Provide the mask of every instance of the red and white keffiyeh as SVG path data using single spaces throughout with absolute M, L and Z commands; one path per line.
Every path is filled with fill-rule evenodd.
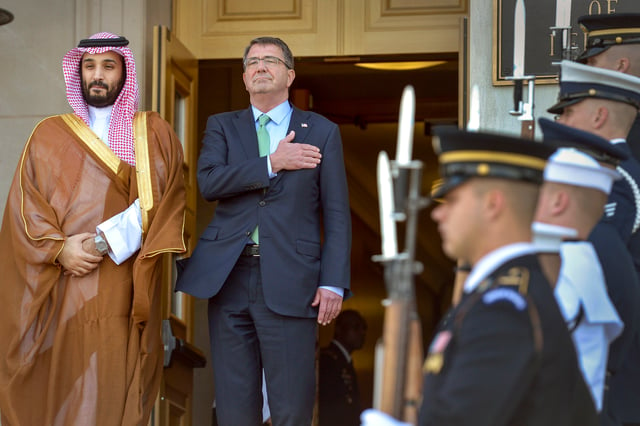
M 125 82 L 119 95 L 114 103 L 109 124 L 108 135 L 108 144 L 111 150 L 122 160 L 131 165 L 135 165 L 133 126 L 134 115 L 138 108 L 139 96 L 133 52 L 126 46 L 104 46 L 102 47 L 77 47 L 69 51 L 63 58 L 63 71 L 66 85 L 67 99 L 74 112 L 88 125 L 90 125 L 88 107 L 82 93 L 80 63 L 84 53 L 97 54 L 112 51 L 119 53 L 124 59 L 126 74 Z M 119 38 L 119 36 L 106 32 L 91 35 L 90 39 L 100 39 Z

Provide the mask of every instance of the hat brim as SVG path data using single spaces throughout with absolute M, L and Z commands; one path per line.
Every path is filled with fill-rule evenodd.
M 574 98 L 576 99 L 572 99 L 560 101 L 555 104 L 549 108 L 546 111 L 552 114 L 562 114 L 565 108 L 572 105 L 576 104 L 584 100 L 584 98 Z
M 431 199 L 437 201 L 445 196 L 451 191 L 459 186 L 471 178 L 473 176 L 465 175 L 455 175 L 450 177 L 445 178 L 442 184 L 436 188 L 431 194 Z
M 593 57 L 603 52 L 612 46 L 608 46 L 591 47 L 585 50 L 576 58 L 576 62 L 583 63 L 581 64 L 586 64 L 589 58 Z

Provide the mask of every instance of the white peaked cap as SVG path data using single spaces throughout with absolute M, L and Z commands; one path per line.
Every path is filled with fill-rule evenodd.
M 619 173 L 614 170 L 604 166 L 590 156 L 574 148 L 560 148 L 549 158 L 544 173 L 544 180 L 548 182 L 553 182 L 573 185 L 581 187 L 593 188 L 609 194 L 614 181 L 621 177 Z

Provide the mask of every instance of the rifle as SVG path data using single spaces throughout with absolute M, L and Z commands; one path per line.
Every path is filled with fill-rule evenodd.
M 383 263 L 387 297 L 382 303 L 385 308 L 383 336 L 376 346 L 376 373 L 374 391 L 374 407 L 398 419 L 415 424 L 417 420 L 419 400 L 421 396 L 423 352 L 421 323 L 417 312 L 415 300 L 414 275 L 421 272 L 423 266 L 414 260 L 418 211 L 427 205 L 427 199 L 420 196 L 422 165 L 420 161 L 410 159 L 413 134 L 415 96 L 412 86 L 406 86 L 403 92 L 400 111 L 396 162 L 390 162 L 385 151 L 380 151 L 378 158 L 378 182 L 382 245 L 382 255 L 373 256 L 373 260 Z M 405 249 L 400 254 L 397 249 L 396 222 L 406 220 Z
M 514 21 L 514 53 L 513 76 L 505 78 L 514 81 L 514 107 L 510 112 L 511 115 L 516 116 L 521 123 L 521 137 L 534 140 L 535 123 L 533 111 L 534 109 L 534 97 L 535 75 L 524 75 L 525 67 L 525 11 L 524 0 L 517 0 L 516 3 Z M 528 83 L 528 95 L 526 103 L 523 100 L 523 85 L 525 81 Z
M 562 59 L 571 60 L 576 60 L 578 46 L 573 42 L 573 38 L 578 35 L 572 32 L 571 21 L 571 6 L 572 0 L 556 0 L 556 18 L 555 25 L 550 28 L 550 56 L 553 58 L 552 65 L 558 65 Z
M 535 75 L 525 75 L 525 27 L 526 14 L 524 0 L 516 0 L 514 20 L 513 75 L 505 78 L 514 82 L 513 100 L 514 104 L 513 109 L 509 111 L 512 116 L 516 116 L 521 123 L 521 137 L 528 139 L 534 139 L 535 129 L 534 109 Z M 467 266 L 463 260 L 458 260 L 455 276 L 452 298 L 452 305 L 456 306 L 462 296 L 464 282 L 468 275 Z M 477 87 L 473 87 L 470 102 L 470 119 L 466 130 L 474 131 L 478 130 L 480 125 L 479 112 L 479 98 Z M 564 32 L 560 32 L 560 28 L 552 27 L 552 51 L 557 39 L 562 42 Z M 527 82 L 528 90 L 526 103 L 523 98 L 523 92 L 524 82 Z M 568 0 L 559 0 L 566 3 Z

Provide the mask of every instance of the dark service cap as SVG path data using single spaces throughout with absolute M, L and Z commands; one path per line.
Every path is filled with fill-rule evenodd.
M 568 126 L 543 117 L 537 120 L 543 134 L 543 142 L 548 143 L 552 142 L 556 147 L 563 147 L 574 148 L 585 153 L 598 161 L 616 166 L 621 161 L 628 159 L 628 154 L 616 145 L 605 139 L 595 134 Z
M 432 198 L 436 199 L 444 196 L 450 191 L 472 177 L 490 177 L 529 182 L 537 184 L 541 184 L 543 180 L 543 173 L 547 158 L 555 151 L 556 147 L 527 139 L 498 134 L 479 132 L 471 132 L 458 129 L 453 126 L 436 126 L 433 131 L 434 135 L 433 142 L 435 152 L 439 159 L 441 180 L 433 187 Z
M 613 14 L 585 15 L 578 18 L 578 23 L 587 36 L 587 39 L 584 50 L 577 60 L 584 63 L 591 57 L 597 55 L 612 46 L 624 44 L 635 44 L 640 43 L 640 13 L 617 13 Z

